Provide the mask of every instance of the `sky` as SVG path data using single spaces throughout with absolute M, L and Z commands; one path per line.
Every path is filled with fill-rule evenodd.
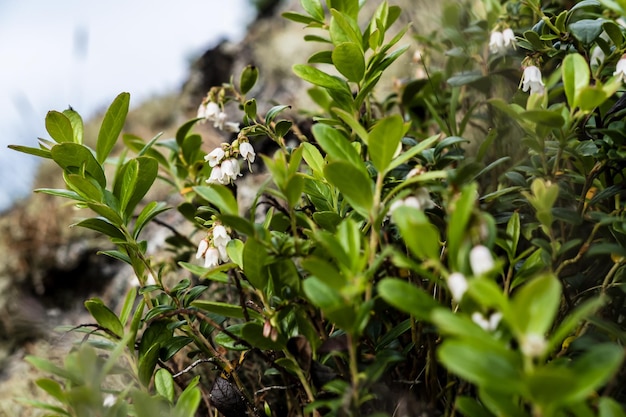
M 6 148 L 9 143 L 37 147 L 37 137 L 48 138 L 44 123 L 46 113 L 50 110 L 62 111 L 70 105 L 86 119 L 103 109 L 122 91 L 131 92 L 131 106 L 158 94 L 174 91 L 180 87 L 187 75 L 190 58 L 197 56 L 223 39 L 240 40 L 253 13 L 248 0 L 108 0 L 0 0 L 0 210 L 6 209 L 14 200 L 30 193 L 38 159 Z

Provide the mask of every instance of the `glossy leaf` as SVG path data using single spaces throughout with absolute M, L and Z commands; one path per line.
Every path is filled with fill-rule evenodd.
M 318 123 L 311 129 L 316 140 L 322 148 L 328 155 L 331 160 L 341 160 L 349 162 L 354 166 L 358 167 L 365 172 L 365 168 L 362 160 L 355 148 L 351 144 L 350 142 L 341 132 L 326 124 Z
M 563 85 L 569 106 L 572 108 L 578 107 L 581 103 L 579 99 L 580 93 L 583 89 L 589 85 L 590 72 L 587 61 L 580 54 L 574 53 L 576 54 L 569 54 L 563 59 L 562 68 L 562 73 Z
M 430 320 L 430 315 L 436 308 L 440 306 L 432 297 L 422 289 L 405 281 L 395 278 L 385 278 L 378 284 L 377 288 L 380 295 L 385 301 L 396 308 L 422 320 Z
M 318 86 L 323 87 L 329 90 L 351 94 L 351 92 L 346 82 L 335 76 L 330 75 L 314 67 L 307 65 L 298 64 L 293 67 L 294 74 L 306 81 Z
M 79 144 L 66 142 L 55 146 L 51 150 L 51 154 L 52 158 L 59 166 L 65 170 L 72 168 L 79 172 L 83 170 L 90 175 L 99 183 L 103 189 L 106 185 L 106 178 L 102 167 L 88 148 Z
M 324 169 L 325 175 L 329 182 L 338 188 L 353 208 L 364 217 L 368 217 L 373 205 L 373 198 L 372 183 L 370 179 L 364 172 L 348 162 L 342 161 L 332 161 Z
M 393 221 L 398 227 L 405 243 L 409 249 L 414 255 L 423 260 L 431 259 L 435 260 L 439 259 L 441 249 L 439 231 L 428 219 L 423 211 L 410 207 L 401 207 L 395 209 L 392 215 Z
M 533 279 L 522 287 L 515 295 L 512 301 L 512 319 L 514 319 L 515 329 L 522 334 L 529 334 L 544 335 L 551 327 L 558 310 L 561 299 L 561 285 L 558 279 L 550 274 L 545 274 Z
M 365 72 L 365 60 L 362 49 L 359 46 L 352 42 L 343 42 L 336 46 L 332 53 L 332 61 L 337 70 L 350 81 L 357 83 L 361 81 Z
M 114 100 L 105 114 L 98 136 L 96 147 L 96 155 L 98 163 L 103 163 L 107 158 L 119 136 L 125 122 L 129 107 L 130 97 L 130 93 L 120 93 Z
M 440 347 L 437 352 L 439 358 L 448 369 L 465 379 L 481 387 L 485 387 L 501 393 L 516 394 L 524 391 L 524 386 L 521 376 L 521 360 L 511 351 L 504 348 L 499 349 L 489 344 L 484 344 L 474 338 L 473 340 L 446 340 Z
M 155 387 L 157 392 L 164 397 L 171 403 L 173 402 L 175 393 L 174 381 L 171 373 L 167 369 L 161 368 L 155 374 Z
M 394 156 L 402 139 L 404 131 L 404 126 L 402 118 L 398 115 L 394 115 L 378 121 L 369 134 L 368 144 L 369 148 L 368 153 L 376 169 L 381 173 L 385 172 Z
M 112 238 L 123 240 L 125 239 L 125 236 L 121 230 L 117 227 L 107 220 L 103 218 L 96 217 L 94 218 L 88 218 L 73 224 L 72 227 L 77 226 L 87 228 L 96 231 Z
M 203 310 L 221 315 L 226 317 L 239 318 L 244 318 L 243 310 L 241 306 L 222 302 L 215 301 L 201 300 L 196 300 L 191 303 L 192 306 Z
M 85 306 L 90 313 L 101 327 L 108 330 L 119 337 L 123 337 L 124 330 L 120 321 L 116 314 L 111 311 L 108 307 L 103 304 L 101 300 L 95 299 L 92 299 L 85 301 Z
M 206 186 L 197 186 L 193 188 L 198 195 L 211 204 L 217 207 L 220 212 L 224 214 L 234 215 L 238 215 L 238 204 L 231 190 L 225 186 L 217 184 L 213 184 Z
M 247 65 L 244 69 L 241 74 L 240 79 L 240 89 L 242 94 L 247 94 L 255 85 L 259 75 L 259 71 L 257 67 L 252 65 Z
M 74 133 L 70 119 L 67 116 L 60 112 L 54 111 L 50 111 L 47 115 L 45 121 L 46 128 L 52 139 L 58 143 L 69 142 L 74 142 Z
M 269 274 L 267 270 L 267 255 L 265 247 L 258 240 L 249 237 L 244 245 L 243 256 L 243 260 L 244 272 L 248 280 L 256 289 L 264 289 L 269 279 Z

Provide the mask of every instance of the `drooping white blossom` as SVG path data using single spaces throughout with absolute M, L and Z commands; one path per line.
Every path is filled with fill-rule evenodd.
M 539 94 L 543 94 L 545 90 L 545 84 L 543 83 L 542 76 L 540 69 L 534 65 L 530 65 L 525 68 L 523 73 L 522 80 L 522 90 L 527 93 L 530 89 L 531 94 L 535 93 Z
M 203 158 L 207 161 L 208 161 L 210 166 L 213 167 L 220 164 L 222 160 L 223 160 L 225 156 L 225 152 L 223 148 L 221 147 L 217 147 Z
M 490 250 L 486 247 L 482 245 L 477 245 L 470 250 L 469 259 L 471 268 L 473 272 L 476 276 L 482 275 L 492 270 L 495 266 L 493 258 Z
M 210 246 L 206 251 L 204 255 L 204 267 L 207 268 L 213 268 L 219 265 L 220 258 L 220 254 L 218 249 L 216 247 Z
M 242 157 L 242 158 L 250 163 L 253 163 L 255 159 L 256 155 L 255 151 L 252 145 L 248 142 L 242 142 L 239 146 L 239 150 Z
M 230 158 L 225 160 L 221 163 L 221 167 L 223 178 L 223 183 L 229 183 L 235 181 L 241 174 L 239 162 L 234 158 Z
M 512 29 L 508 28 L 507 28 L 502 31 L 503 40 L 503 44 L 505 48 L 511 48 L 515 49 L 516 45 L 516 38 L 514 33 Z
M 227 118 L 227 114 L 224 112 L 219 112 L 216 116 L 211 119 L 214 121 L 214 127 L 220 130 L 223 130 Z
M 213 168 L 209 177 L 206 181 L 207 183 L 212 184 L 220 184 L 225 185 L 229 183 L 228 179 L 225 182 L 225 177 L 223 174 L 221 166 L 218 165 L 214 167 Z
M 496 54 L 503 52 L 506 49 L 504 45 L 504 40 L 502 32 L 497 31 L 493 31 L 490 36 L 489 47 L 491 53 Z
M 453 298 L 456 302 L 460 302 L 462 300 L 463 296 L 469 287 L 468 282 L 464 275 L 458 272 L 454 272 L 448 277 L 447 281 L 448 287 Z
M 224 226 L 220 224 L 218 224 L 213 227 L 213 231 L 212 236 L 214 245 L 218 250 L 220 261 L 225 262 L 229 260 L 226 248 L 228 243 L 232 240 Z

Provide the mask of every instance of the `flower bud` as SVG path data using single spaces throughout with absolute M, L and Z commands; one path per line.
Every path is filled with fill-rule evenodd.
M 453 298 L 456 302 L 460 302 L 462 299 L 469 286 L 467 280 L 463 274 L 456 272 L 450 275 L 447 280 L 448 287 Z
M 489 249 L 482 245 L 477 245 L 471 249 L 469 256 L 470 260 L 470 265 L 473 272 L 476 276 L 482 275 L 492 270 L 495 266 L 493 258 Z

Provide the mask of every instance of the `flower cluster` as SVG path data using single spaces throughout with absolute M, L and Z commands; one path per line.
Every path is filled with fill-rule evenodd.
M 514 32 L 509 28 L 505 28 L 502 32 L 498 31 L 494 31 L 491 33 L 489 45 L 490 52 L 494 54 L 498 54 L 506 52 L 510 48 L 515 48 L 516 40 Z
M 213 268 L 219 265 L 220 262 L 227 262 L 229 259 L 226 248 L 231 239 L 225 227 L 219 223 L 215 223 L 212 229 L 207 237 L 200 241 L 196 255 L 196 259 L 204 258 L 204 268 Z
M 208 96 L 200 105 L 197 112 L 197 117 L 205 119 L 212 122 L 215 128 L 231 132 L 239 132 L 239 123 L 226 121 L 228 116 L 223 110 L 222 107 Z
M 250 170 L 250 164 L 254 162 L 256 154 L 252 145 L 248 142 L 246 138 L 241 138 L 236 140 L 231 144 L 224 143 L 219 147 L 215 149 L 205 156 L 205 159 L 209 164 L 212 169 L 210 176 L 206 181 L 207 183 L 227 185 L 235 181 L 237 177 L 242 175 L 239 163 L 237 156 L 240 155 L 248 164 Z
M 531 65 L 524 68 L 522 79 L 522 89 L 525 93 L 530 89 L 531 94 L 535 93 L 539 94 L 543 94 L 545 90 L 545 86 L 542 79 L 542 75 L 540 70 L 536 65 Z

